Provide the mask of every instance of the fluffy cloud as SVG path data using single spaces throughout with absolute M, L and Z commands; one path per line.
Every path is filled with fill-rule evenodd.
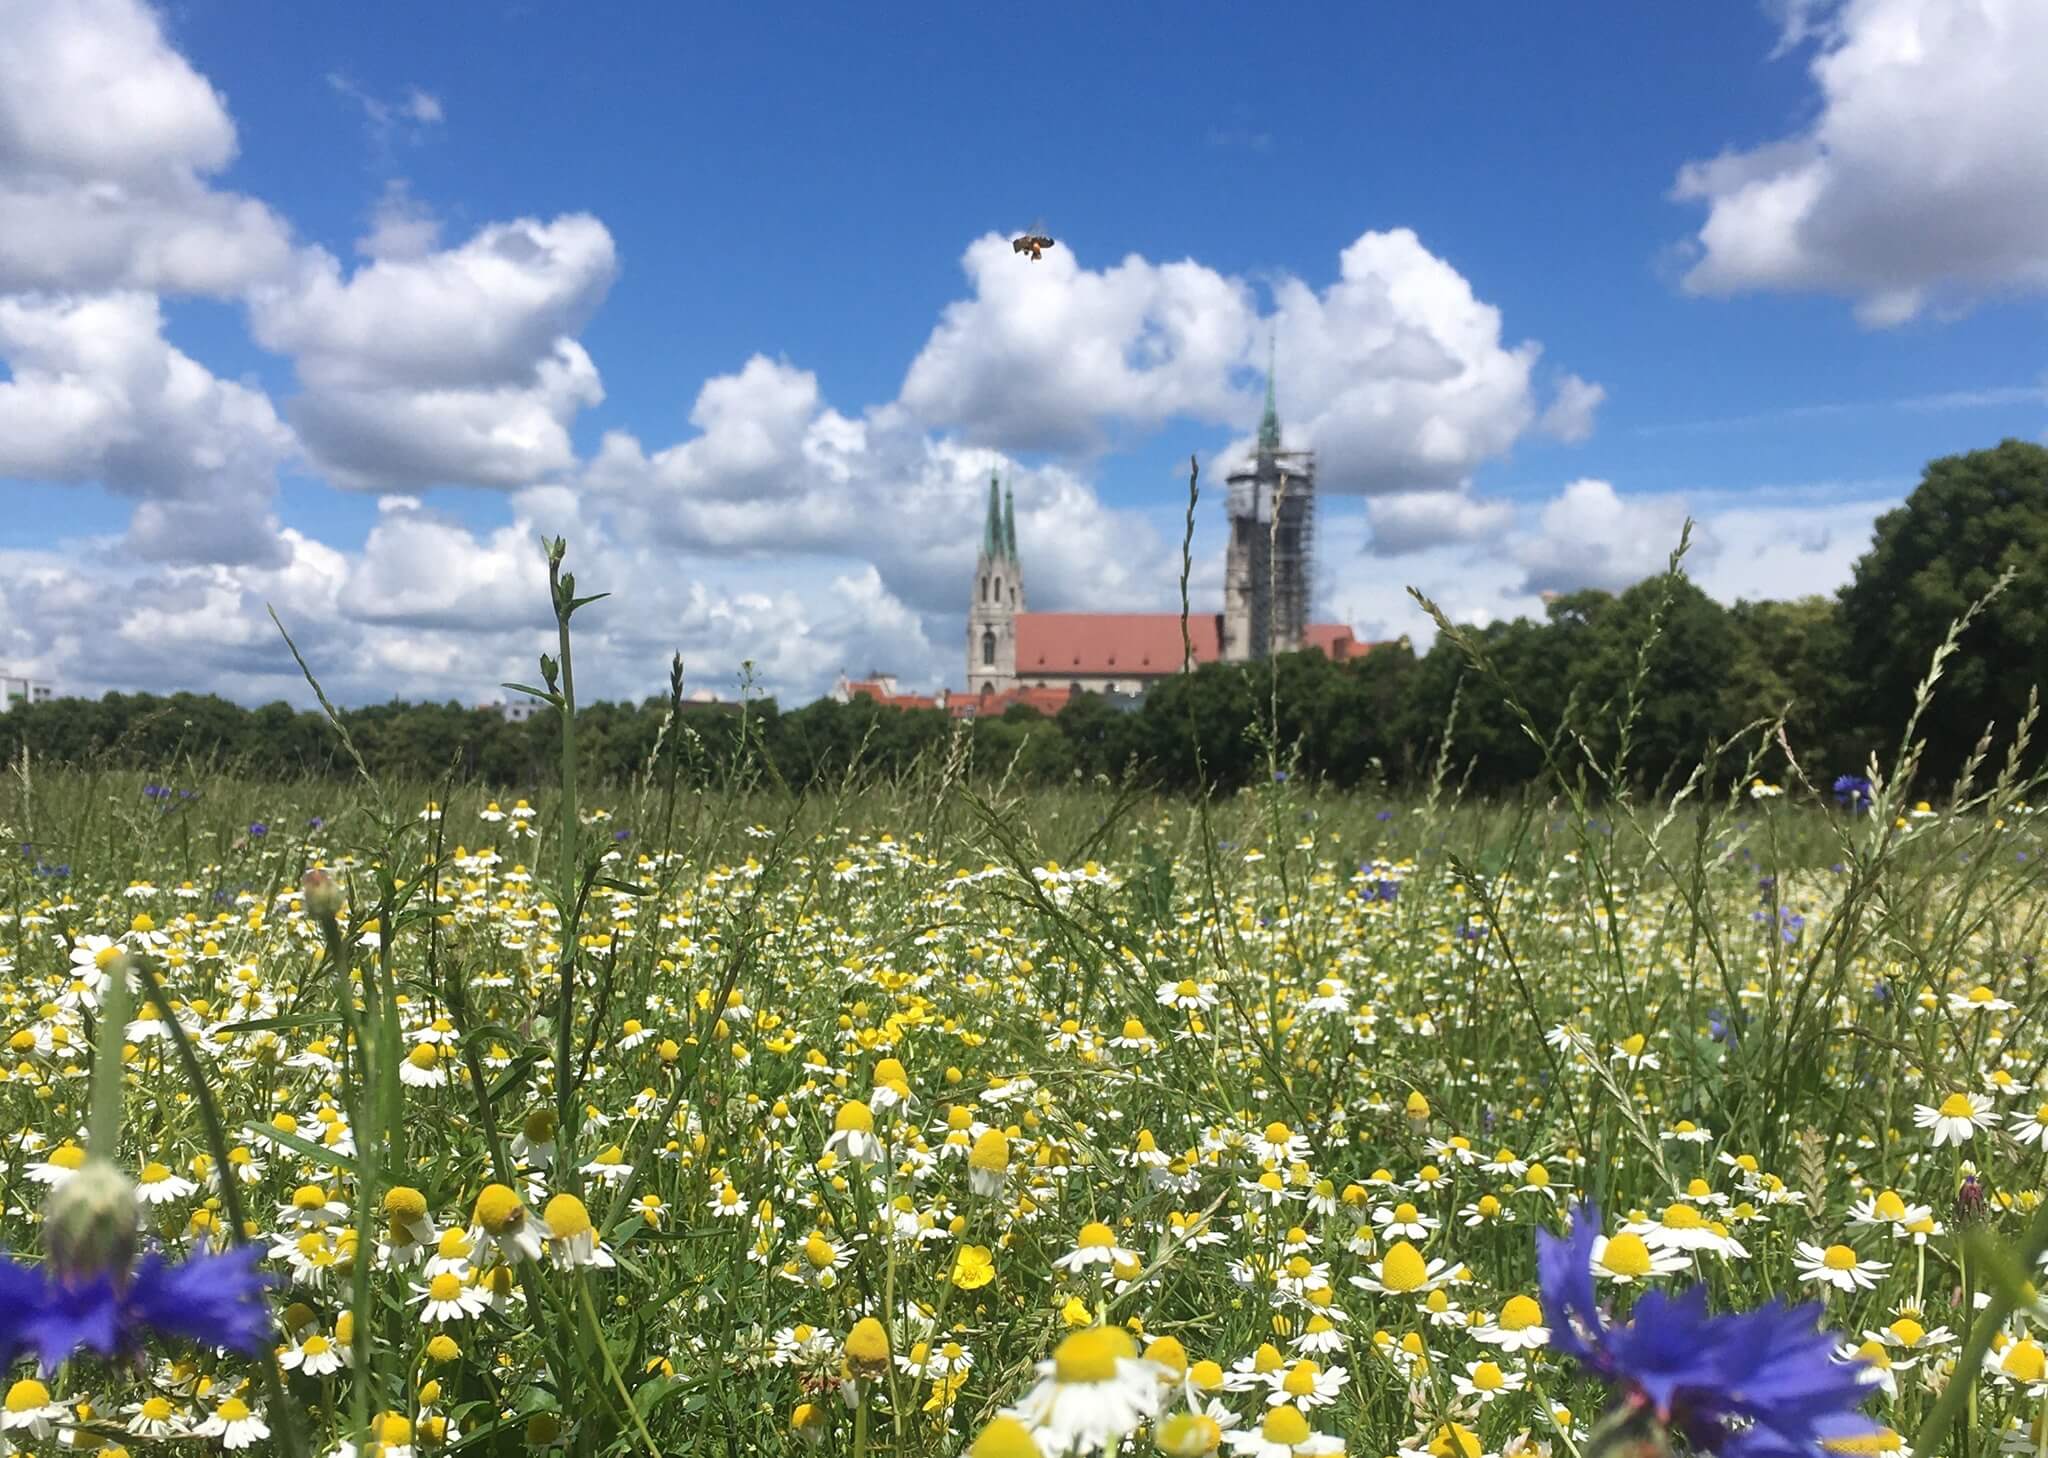
M 144 556 L 170 560 L 233 562 L 276 558 L 275 521 L 269 515 L 277 467 L 292 452 L 292 438 L 261 391 L 216 377 L 163 339 L 161 313 L 153 295 L 128 292 L 97 296 L 0 297 L 0 354 L 13 378 L 0 381 L 0 477 L 96 483 L 140 500 L 129 539 Z
M 1368 493 L 1454 488 L 1534 425 L 1569 441 L 1586 437 L 1603 389 L 1567 374 L 1547 407 L 1539 407 L 1530 377 L 1541 350 L 1535 343 L 1503 344 L 1500 311 L 1478 299 L 1467 280 L 1406 229 L 1364 233 L 1339 256 L 1339 280 L 1321 291 L 1293 277 L 1275 283 L 1273 317 L 1259 317 L 1250 285 L 1191 261 L 1156 265 L 1136 256 L 1094 272 L 1063 248 L 1022 266 L 1005 240 L 989 235 L 971 245 L 964 260 L 973 295 L 950 306 L 906 375 L 899 402 L 917 420 L 1002 449 L 1077 451 L 1101 446 L 1114 425 L 1150 428 L 1174 418 L 1248 427 L 1258 418 L 1264 340 L 1276 339 L 1282 412 L 1290 444 L 1317 450 L 1325 490 Z
M 1034 607 L 1154 605 L 1162 594 L 1170 554 L 1158 534 L 1137 517 L 1109 510 L 1080 478 L 1060 466 L 1017 469 L 994 451 L 927 434 L 898 406 L 885 406 L 851 419 L 823 404 L 811 373 L 756 355 L 737 373 L 706 381 L 691 414 L 699 434 L 651 454 L 629 433 L 609 433 L 581 479 L 595 499 L 631 526 L 680 549 L 752 557 L 828 557 L 871 563 L 891 592 L 925 611 L 953 613 L 960 607 L 985 509 L 990 472 L 1001 467 L 1015 488 L 1020 543 Z
M 1244 400 L 1231 381 L 1252 348 L 1255 313 L 1249 287 L 1190 260 L 1157 265 L 1135 255 L 1101 272 L 1082 269 L 1071 248 L 1057 247 L 1040 261 L 1025 265 L 1004 238 L 987 234 L 970 245 L 963 260 L 973 297 L 952 303 L 907 372 L 899 400 L 917 419 L 938 427 L 957 427 L 974 442 L 1011 450 L 1078 450 L 1102 444 L 1105 425 L 1126 424 L 1149 429 L 1177 415 L 1221 423 L 1242 414 Z
M 1936 300 L 1964 298 L 2003 288 L 2048 287 L 2048 95 L 2037 75 L 2048 46 L 2048 9 L 2033 0 L 1842 0 L 1837 4 L 1800 3 L 1789 10 L 1787 42 L 1819 41 L 1810 69 L 1819 94 L 1816 120 L 1792 137 L 1688 165 L 1679 174 L 1674 196 L 1708 206 L 1685 287 L 1707 295 L 1762 289 L 1824 290 L 1856 297 L 1859 317 L 1876 326 L 1902 323 Z
M 1615 592 L 1663 569 L 1677 544 L 1688 512 L 1682 499 L 1666 496 L 1621 496 L 1608 481 L 1583 479 L 1572 482 L 1541 508 L 1535 533 L 1518 544 L 1514 553 L 1525 571 L 1524 591 L 1566 591 L 1590 586 Z M 1690 563 L 1715 553 L 1711 537 L 1696 529 Z
M 578 410 L 603 398 L 597 368 L 573 336 L 603 299 L 617 271 L 613 240 L 601 222 L 584 214 L 543 221 L 524 219 L 487 225 L 457 248 L 423 252 L 390 249 L 382 223 L 369 246 L 375 257 L 345 279 L 337 259 L 317 249 L 305 255 L 293 279 L 253 290 L 250 310 L 255 337 L 266 347 L 291 356 L 304 389 L 287 407 L 311 456 L 340 486 L 377 490 L 452 483 L 508 488 L 566 471 L 575 463 L 568 428 Z
M 1689 512 L 1696 522 L 1684 569 L 1703 590 L 1723 602 L 1830 593 L 1849 580 L 1855 562 L 1868 550 L 1875 518 L 1898 504 L 1897 498 L 1835 488 L 1771 490 L 1765 503 L 1743 493 L 1643 496 L 1619 492 L 1602 480 L 1578 480 L 1548 498 L 1519 504 L 1499 500 L 1394 498 L 1370 503 L 1371 538 L 1358 518 L 1338 518 L 1321 531 L 1327 561 L 1335 566 L 1323 593 L 1333 612 L 1373 640 L 1408 634 L 1420 647 L 1434 636 L 1433 624 L 1407 593 L 1411 584 L 1432 598 L 1454 622 L 1475 624 L 1543 613 L 1542 593 L 1594 588 L 1615 591 L 1663 571 Z M 1387 507 L 1414 511 L 1423 521 L 1398 556 L 1381 555 L 1381 513 Z M 1488 530 L 1461 538 L 1457 529 L 1485 512 Z M 1449 525 L 1432 533 L 1437 516 Z
M 1463 491 L 1437 491 L 1373 498 L 1366 505 L 1371 531 L 1366 550 L 1378 556 L 1397 556 L 1452 543 L 1495 540 L 1516 519 L 1513 505 L 1507 501 L 1479 499 Z
M 226 295 L 286 267 L 290 252 L 288 228 L 258 201 L 210 188 L 204 179 L 228 166 L 236 151 L 236 132 L 220 96 L 166 41 L 155 12 L 126 0 L 82 0 L 58 5 L 31 0 L 0 0 L 0 177 L 0 291 L 138 288 Z

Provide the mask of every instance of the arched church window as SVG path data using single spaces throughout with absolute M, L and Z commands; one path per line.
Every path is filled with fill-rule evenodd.
M 1002 580 L 999 576 L 995 578 L 995 595 L 998 602 L 1002 601 L 1003 593 L 1003 587 Z
M 994 666 L 996 659 L 996 638 L 991 630 L 985 630 L 982 639 L 982 662 L 984 666 Z
M 982 601 L 986 602 L 990 600 L 990 582 L 989 578 L 985 576 L 981 581 L 981 595 Z

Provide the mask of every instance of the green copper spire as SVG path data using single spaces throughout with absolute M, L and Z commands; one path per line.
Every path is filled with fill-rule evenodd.
M 1000 493 L 997 474 L 992 471 L 990 480 L 988 505 L 981 551 L 985 557 L 996 558 L 1004 556 L 1004 542 Z
M 1258 449 L 1261 454 L 1277 453 L 1280 448 L 1280 430 L 1277 412 L 1274 377 L 1275 371 L 1276 341 L 1269 339 L 1269 363 L 1264 412 L 1258 431 Z
M 1004 487 L 1003 532 L 1005 554 L 1013 562 L 1018 561 L 1018 553 L 1015 526 L 1013 485 Z

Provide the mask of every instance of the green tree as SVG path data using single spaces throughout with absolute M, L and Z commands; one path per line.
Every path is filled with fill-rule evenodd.
M 1888 755 L 1910 712 L 1916 687 L 1951 622 L 2011 567 L 2017 580 L 1966 633 L 1936 692 L 1935 708 L 1920 723 L 1927 744 L 1922 773 L 1938 778 L 1954 775 L 1987 725 L 1996 722 L 2000 742 L 2007 741 L 2029 695 L 2048 669 L 2048 448 L 2010 438 L 1995 448 L 1935 459 L 1903 506 L 1879 518 L 1872 548 L 1859 561 L 1840 599 L 1851 664 L 1861 680 L 1855 746 L 1859 759 L 1873 750 Z

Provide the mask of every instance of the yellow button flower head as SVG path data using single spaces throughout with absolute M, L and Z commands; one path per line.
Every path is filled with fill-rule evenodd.
M 1042 1458 L 1041 1452 L 1029 1429 L 1015 1418 L 1008 1416 L 997 1416 L 977 1437 L 968 1449 L 969 1458 Z
M 880 1375 L 887 1370 L 889 1355 L 889 1342 L 887 1331 L 875 1317 L 863 1317 L 854 1324 L 844 1343 L 844 1353 L 848 1369 L 854 1376 L 870 1378 Z

